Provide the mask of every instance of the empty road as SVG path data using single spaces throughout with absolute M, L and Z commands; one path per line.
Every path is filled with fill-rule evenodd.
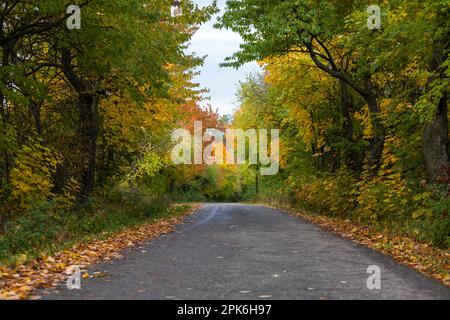
M 106 277 L 82 279 L 81 290 L 67 290 L 63 284 L 57 291 L 42 297 L 47 299 L 263 299 L 450 299 L 450 288 L 430 279 L 407 267 L 400 265 L 389 257 L 340 237 L 309 223 L 269 208 L 237 204 L 207 204 L 200 212 L 187 218 L 184 225 L 178 226 L 175 232 L 160 237 L 143 246 L 124 251 L 124 259 L 95 265 L 89 271 L 106 272 Z M 371 290 L 367 289 L 367 268 L 374 265 L 381 269 L 381 290 Z

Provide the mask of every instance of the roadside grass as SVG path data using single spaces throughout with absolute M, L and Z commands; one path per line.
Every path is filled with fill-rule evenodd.
M 124 229 L 150 223 L 156 220 L 161 219 L 181 216 L 188 209 L 189 205 L 173 205 L 166 199 L 156 199 L 140 194 L 131 194 L 131 193 L 113 197 L 100 197 L 94 198 L 86 205 L 76 207 L 70 210 L 62 211 L 55 211 L 50 203 L 43 203 L 38 205 L 26 214 L 10 221 L 6 226 L 4 231 L 0 236 L 0 266 L 14 267 L 28 262 L 42 256 L 50 256 L 57 252 L 71 247 L 78 243 L 85 243 L 98 239 L 105 239 Z

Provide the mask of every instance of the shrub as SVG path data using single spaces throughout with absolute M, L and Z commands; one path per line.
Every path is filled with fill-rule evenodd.
M 401 168 L 398 164 L 398 157 L 391 151 L 395 145 L 395 139 L 390 136 L 386 138 L 386 146 L 383 152 L 383 162 L 376 176 L 372 176 L 370 168 L 366 167 L 365 171 L 360 181 L 355 188 L 356 198 L 358 204 L 357 215 L 358 220 L 362 222 L 377 225 L 381 222 L 386 221 L 403 220 L 408 218 L 413 207 L 411 206 L 413 197 L 411 191 L 407 186 L 406 180 L 402 175 Z
M 34 208 L 30 209 L 28 213 L 8 222 L 6 228 L 6 232 L 0 239 L 0 258 L 4 258 L 9 255 L 13 254 L 30 252 L 37 248 L 45 249 L 46 248 L 51 248 L 52 244 L 49 240 L 55 238 L 60 231 L 59 224 L 51 217 L 47 213 L 47 212 L 51 205 L 49 202 L 42 202 Z
M 131 191 L 126 192 L 116 189 L 109 192 L 101 198 L 92 198 L 89 204 L 68 209 L 61 209 L 61 203 L 50 201 L 40 202 L 31 208 L 7 222 L 5 231 L 0 237 L 0 262 L 12 263 L 18 257 L 32 258 L 43 252 L 50 252 L 74 241 L 81 241 L 87 237 L 98 236 L 104 233 L 112 232 L 119 229 L 136 225 L 150 219 L 166 214 L 170 203 L 167 198 L 163 197 L 148 196 L 139 192 Z
M 11 196 L 13 201 L 17 203 L 19 208 L 24 209 L 29 209 L 36 203 L 45 201 L 53 195 L 51 191 L 53 187 L 52 178 L 57 165 L 60 161 L 56 153 L 41 144 L 37 141 L 32 140 L 28 143 L 23 145 L 16 157 L 13 169 L 11 171 Z
M 429 241 L 434 245 L 441 248 L 450 248 L 450 218 L 449 214 L 450 210 L 450 198 L 448 195 L 448 185 L 424 185 L 424 190 L 416 195 L 414 199 L 416 207 L 412 215 L 412 219 L 415 221 L 414 225 L 421 235 L 424 240 Z
M 329 215 L 336 215 L 345 216 L 354 209 L 353 188 L 355 180 L 352 176 L 346 169 L 342 169 L 335 174 L 325 174 L 321 177 L 311 176 L 294 179 L 290 179 L 290 186 L 295 196 L 297 204 L 304 208 L 312 211 Z

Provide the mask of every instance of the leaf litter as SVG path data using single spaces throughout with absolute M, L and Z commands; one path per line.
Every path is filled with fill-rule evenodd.
M 33 294 L 37 289 L 47 289 L 56 287 L 68 277 L 67 270 L 71 267 L 76 265 L 82 270 L 82 278 L 106 277 L 108 275 L 103 272 L 95 272 L 90 274 L 84 269 L 88 266 L 104 261 L 108 261 L 122 258 L 121 252 L 126 248 L 141 245 L 152 239 L 174 231 L 175 226 L 183 223 L 185 217 L 196 212 L 201 208 L 201 204 L 192 204 L 184 213 L 176 217 L 159 219 L 149 223 L 136 227 L 123 229 L 117 233 L 106 239 L 102 240 L 97 239 L 86 243 L 79 243 L 75 245 L 70 249 L 61 251 L 52 256 L 44 255 L 28 263 L 12 268 L 4 266 L 0 266 L 0 300 L 39 299 L 40 297 Z

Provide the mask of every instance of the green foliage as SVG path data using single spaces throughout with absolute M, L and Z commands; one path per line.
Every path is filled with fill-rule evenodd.
M 428 233 L 432 243 L 434 246 L 445 249 L 450 247 L 450 218 L 444 219 L 435 219 L 431 221 L 425 221 L 425 229 Z
M 367 28 L 367 1 L 315 1 L 292 0 L 280 1 L 234 0 L 228 1 L 226 10 L 216 26 L 238 32 L 244 40 L 241 50 L 228 59 L 224 65 L 236 67 L 257 59 L 263 68 L 262 75 L 251 75 L 239 90 L 240 108 L 235 114 L 233 125 L 245 128 L 258 127 L 281 128 L 281 168 L 279 177 L 261 177 L 259 195 L 253 194 L 254 199 L 270 202 L 284 202 L 288 199 L 296 206 L 318 213 L 341 217 L 398 234 L 405 234 L 443 248 L 448 247 L 448 198 L 450 158 L 448 152 L 449 52 L 449 1 L 387 1 L 382 4 L 382 30 L 372 31 Z M 255 168 L 245 168 L 251 177 Z M 247 181 L 244 190 L 255 182 Z
M 177 201 L 188 201 L 201 202 L 206 201 L 215 202 L 219 201 L 232 202 L 240 201 L 242 194 L 241 174 L 233 167 L 214 165 L 212 166 L 208 166 L 203 170 L 193 174 L 193 176 L 183 177 L 179 175 L 173 185 L 172 190 L 169 190 L 171 197 Z
M 353 191 L 355 180 L 352 175 L 348 170 L 343 169 L 335 174 L 324 174 L 320 177 L 302 175 L 295 178 L 290 178 L 289 183 L 294 196 L 292 201 L 300 207 L 314 212 L 336 216 L 345 217 L 352 213 L 355 208 L 355 203 Z
M 49 207 L 49 203 L 42 202 L 34 208 L 30 210 L 26 216 L 21 216 L 14 220 L 7 223 L 6 228 L 7 232 L 0 237 L 0 259 L 3 259 L 9 255 L 15 255 L 19 253 L 27 253 L 35 248 L 39 248 L 44 250 L 51 248 L 52 244 L 51 239 L 55 239 L 60 232 L 61 231 L 58 225 L 55 225 L 55 220 L 49 217 L 46 212 Z
M 0 236 L 0 262 L 11 263 L 15 260 L 30 259 L 44 252 L 52 253 L 73 243 L 86 240 L 92 237 L 102 237 L 125 227 L 131 227 L 157 218 L 169 213 L 169 203 L 167 199 L 150 197 L 142 193 L 135 193 L 116 189 L 103 197 L 94 199 L 90 206 L 76 207 L 69 210 L 55 210 L 55 203 L 49 202 L 40 202 L 30 209 L 26 213 L 8 221 L 5 232 Z
M 95 177 L 101 186 L 126 176 L 134 182 L 157 173 L 163 167 L 169 146 L 167 141 L 171 128 L 176 125 L 176 108 L 188 101 L 198 99 L 198 91 L 192 80 L 194 68 L 202 63 L 202 59 L 184 53 L 183 48 L 192 36 L 192 30 L 210 18 L 215 11 L 215 5 L 200 8 L 191 1 L 183 1 L 183 16 L 171 18 L 170 7 L 173 2 L 166 0 L 153 0 L 151 4 L 141 0 L 87 1 L 80 4 L 82 15 L 82 30 L 68 30 L 66 26 L 66 5 L 60 1 L 35 1 L 11 1 L 0 7 L 1 25 L 6 26 L 0 36 L 0 98 L 1 102 L 0 159 L 0 189 L 2 204 L 10 206 L 10 201 L 25 202 L 21 207 L 26 207 L 30 202 L 48 199 L 63 192 L 64 188 L 73 181 L 79 184 L 79 195 L 88 198 L 94 189 Z M 58 166 L 53 162 L 44 165 L 42 157 L 36 150 L 24 150 L 33 147 L 58 151 Z M 24 193 L 39 189 L 43 192 L 35 198 Z M 26 176 L 32 187 L 19 179 Z
M 66 7 L 60 0 L 34 0 L 30 1 L 10 1 L 0 6 L 0 124 L 0 258 L 52 249 L 64 243 L 144 221 L 165 212 L 169 201 L 232 201 L 249 200 L 290 202 L 310 211 L 351 219 L 360 223 L 403 233 L 444 248 L 449 246 L 449 185 L 448 126 L 448 111 L 450 76 L 450 9 L 448 0 L 395 0 L 382 2 L 383 28 L 377 32 L 367 29 L 367 1 L 253 0 L 229 0 L 217 27 L 230 29 L 240 34 L 244 41 L 239 52 L 226 60 L 224 65 L 237 67 L 254 60 L 258 60 L 264 71 L 250 76 L 238 89 L 240 107 L 232 119 L 199 107 L 202 92 L 192 80 L 203 61 L 194 55 L 186 55 L 183 50 L 197 28 L 216 12 L 215 4 L 201 9 L 191 0 L 182 1 L 183 14 L 175 18 L 170 16 L 171 0 L 108 0 L 87 1 L 82 4 L 82 29 L 68 31 L 65 25 Z M 273 177 L 258 176 L 258 166 L 170 166 L 170 146 L 170 131 L 182 125 L 190 130 L 194 120 L 204 121 L 205 127 L 252 129 L 281 129 L 280 173 Z M 429 172 L 434 160 L 440 160 L 437 180 Z
M 52 192 L 53 185 L 51 179 L 59 162 L 58 156 L 48 148 L 43 146 L 39 143 L 31 140 L 30 143 L 23 145 L 21 149 L 17 154 L 14 167 L 11 171 L 11 183 L 12 189 L 11 196 L 13 201 L 17 201 L 20 208 L 30 208 L 34 203 L 38 203 L 44 201 L 52 196 Z
M 170 132 L 182 122 L 192 120 L 181 111 L 189 102 L 199 109 L 197 104 L 202 92 L 192 80 L 204 59 L 185 53 L 184 49 L 199 25 L 207 21 L 216 10 L 214 4 L 201 8 L 192 1 L 182 1 L 182 16 L 171 17 L 172 0 L 107 0 L 83 1 L 77 4 L 81 7 L 81 30 L 68 30 L 66 24 L 68 4 L 57 0 L 20 1 L 3 2 L 0 9 L 0 160 L 0 257 L 53 249 L 53 242 L 57 245 L 139 222 L 165 212 L 169 201 L 167 194 L 171 177 L 165 175 L 169 166 L 170 147 Z M 103 203 L 104 199 L 109 199 L 111 203 Z
M 436 247 L 449 248 L 450 242 L 450 218 L 448 214 L 450 211 L 450 197 L 448 197 L 448 188 L 444 185 L 432 185 L 422 187 L 417 192 L 413 199 L 414 209 L 411 214 L 413 220 L 410 225 L 410 228 L 415 236 L 425 240 L 430 240 Z

